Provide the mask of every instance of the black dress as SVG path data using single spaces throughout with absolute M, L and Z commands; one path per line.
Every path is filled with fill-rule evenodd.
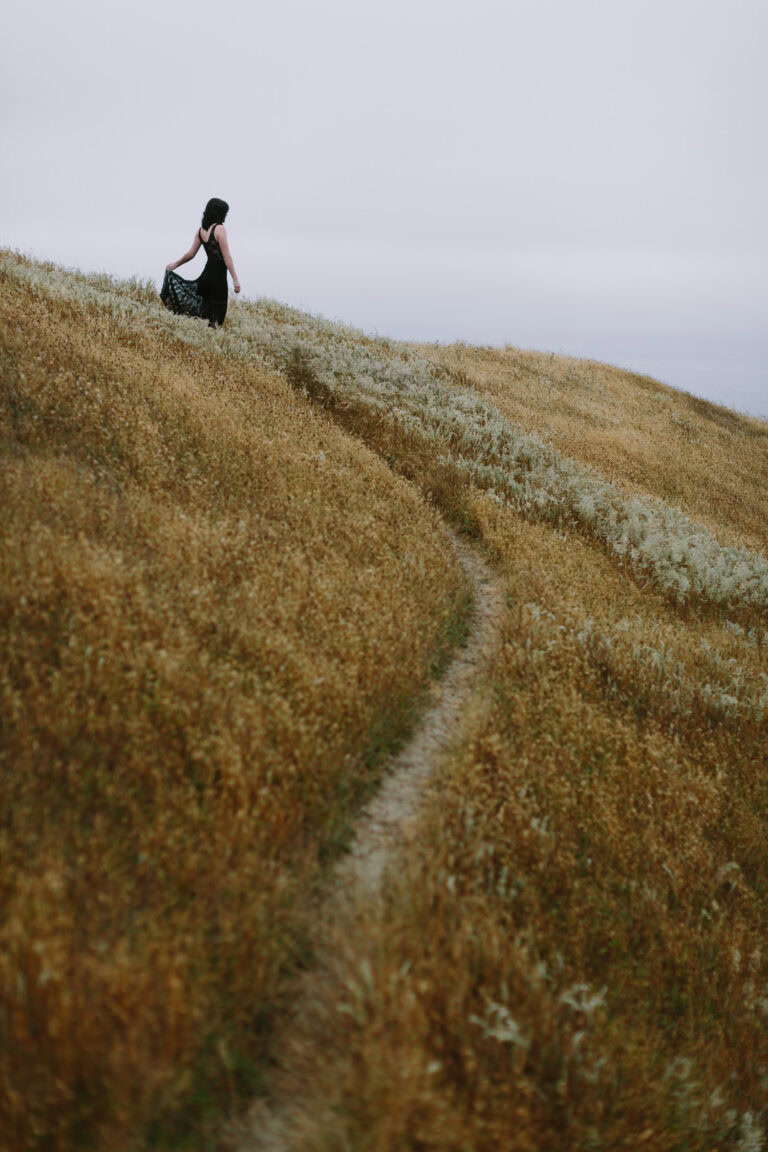
M 215 237 L 215 224 L 210 230 L 207 242 L 203 237 L 201 228 L 199 235 L 208 259 L 202 273 L 196 280 L 187 280 L 171 271 L 166 271 L 160 295 L 162 301 L 171 311 L 207 319 L 211 327 L 223 324 L 227 309 L 228 291 L 227 270 L 219 244 Z

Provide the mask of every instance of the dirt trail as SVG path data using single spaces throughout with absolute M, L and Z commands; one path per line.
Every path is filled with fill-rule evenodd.
M 301 1133 L 313 1125 L 302 1104 L 311 1097 L 313 1071 L 324 1058 L 323 1017 L 328 1013 L 334 966 L 343 952 L 347 929 L 352 922 L 353 910 L 377 895 L 388 868 L 395 864 L 415 824 L 423 797 L 441 756 L 461 737 L 467 700 L 480 681 L 486 656 L 497 639 L 504 600 L 499 580 L 479 552 L 452 531 L 451 536 L 458 562 L 473 586 L 474 598 L 466 643 L 460 648 L 440 679 L 433 684 L 426 710 L 405 745 L 386 768 L 383 783 L 355 824 L 352 847 L 337 865 L 317 911 L 313 967 L 300 977 L 291 1015 L 276 1038 L 274 1053 L 276 1071 L 270 1082 L 270 1102 L 259 1102 L 233 1141 L 239 1152 L 297 1152 L 306 1146 Z

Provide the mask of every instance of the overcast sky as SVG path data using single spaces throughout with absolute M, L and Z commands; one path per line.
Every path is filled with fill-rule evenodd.
M 768 0 L 277 0 L 232 0 L 215 5 L 189 0 L 27 0 L 5 8 L 0 41 L 0 243 L 85 269 L 161 279 L 164 266 L 186 251 L 209 196 L 221 196 L 232 205 L 226 228 L 245 295 L 274 297 L 378 333 L 409 339 L 513 344 L 609 360 L 741 409 L 768 416 L 768 148 Z M 193 278 L 203 267 L 201 257 L 179 272 Z

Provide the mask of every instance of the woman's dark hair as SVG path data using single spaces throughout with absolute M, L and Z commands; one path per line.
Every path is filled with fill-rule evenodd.
M 213 198 L 207 202 L 201 222 L 203 228 L 206 229 L 213 224 L 223 224 L 230 207 L 223 199 Z

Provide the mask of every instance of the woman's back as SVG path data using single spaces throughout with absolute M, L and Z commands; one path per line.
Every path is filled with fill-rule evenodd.
M 204 298 L 219 301 L 226 301 L 228 293 L 226 265 L 220 245 L 215 235 L 215 231 L 218 225 L 212 224 L 206 239 L 201 227 L 199 235 L 208 260 L 198 281 L 198 290 Z
M 220 245 L 215 235 L 215 229 L 219 226 L 213 223 L 208 230 L 207 236 L 204 235 L 202 227 L 199 231 L 200 239 L 208 259 L 218 259 L 223 263 L 224 259 Z

